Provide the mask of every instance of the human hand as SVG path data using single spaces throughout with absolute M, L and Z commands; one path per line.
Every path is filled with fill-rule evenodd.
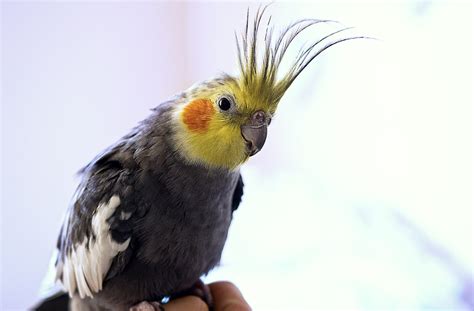
M 238 288 L 230 282 L 224 281 L 208 284 L 208 286 L 212 294 L 214 311 L 251 311 L 250 307 L 243 297 Z M 208 307 L 202 299 L 196 296 L 187 296 L 171 301 L 164 306 L 166 311 L 208 311 Z

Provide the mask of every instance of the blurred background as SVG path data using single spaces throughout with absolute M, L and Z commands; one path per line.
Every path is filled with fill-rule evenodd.
M 350 34 L 370 35 L 380 40 L 358 40 L 341 44 L 326 51 L 305 71 L 283 98 L 264 149 L 244 166 L 245 195 L 233 223 L 221 265 L 209 274 L 206 280 L 229 279 L 238 285 L 255 310 L 474 310 L 472 102 L 473 69 L 473 9 L 470 1 L 322 1 L 272 4 L 269 9 L 277 29 L 299 18 L 333 19 L 355 28 Z M 23 310 L 34 304 L 55 243 L 63 214 L 78 182 L 74 175 L 77 170 L 148 115 L 149 109 L 196 82 L 223 72 L 238 73 L 234 33 L 244 27 L 247 6 L 254 13 L 259 4 L 242 2 L 54 2 L 5 1 L 1 3 L 1 132 L 1 310 Z M 304 34 L 301 43 L 313 41 L 335 28 L 326 24 Z M 287 58 L 295 57 L 299 43 Z

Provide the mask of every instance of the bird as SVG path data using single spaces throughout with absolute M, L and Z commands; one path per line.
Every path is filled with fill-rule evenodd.
M 335 39 L 335 35 L 350 28 L 339 28 L 301 49 L 287 71 L 282 72 L 281 64 L 294 40 L 306 29 L 332 20 L 302 19 L 290 24 L 275 35 L 270 15 L 263 23 L 267 6 L 258 9 L 252 20 L 247 9 L 245 29 L 241 35 L 235 34 L 239 75 L 223 74 L 196 84 L 152 109 L 151 114 L 128 133 L 97 156 L 79 172 L 81 180 L 68 208 L 58 237 L 54 261 L 55 279 L 63 288 L 37 305 L 36 310 L 56 310 L 60 308 L 74 310 L 156 310 L 166 308 L 165 300 L 198 293 L 212 308 L 212 300 L 200 278 L 219 264 L 232 219 L 242 200 L 245 185 L 239 168 L 262 149 L 266 140 L 269 127 L 282 97 L 296 79 L 322 52 L 339 43 L 365 37 L 351 36 Z

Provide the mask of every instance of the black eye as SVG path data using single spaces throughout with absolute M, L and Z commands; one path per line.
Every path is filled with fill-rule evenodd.
M 219 108 L 224 111 L 226 111 L 230 109 L 231 107 L 231 103 L 229 99 L 225 97 L 223 97 L 219 99 L 218 104 Z

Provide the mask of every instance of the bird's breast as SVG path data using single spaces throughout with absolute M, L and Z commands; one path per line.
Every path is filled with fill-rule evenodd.
M 151 196 L 148 196 L 150 208 L 139 227 L 137 244 L 139 248 L 136 258 L 147 276 L 151 278 L 150 282 L 154 283 L 153 288 L 158 288 L 165 294 L 182 290 L 194 284 L 200 276 L 208 272 L 219 263 L 221 255 L 226 239 L 231 220 L 231 205 L 233 193 L 238 175 L 212 176 L 207 175 L 182 180 L 176 179 L 171 183 L 164 184 L 156 183 L 157 187 Z

